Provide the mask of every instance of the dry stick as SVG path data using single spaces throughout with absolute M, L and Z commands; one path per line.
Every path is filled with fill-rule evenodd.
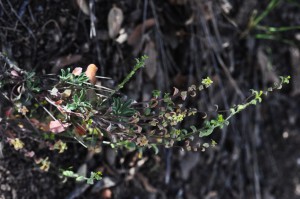
M 32 30 L 28 27 L 20 17 L 16 11 L 15 10 L 13 6 L 10 1 L 11 0 L 7 0 L 7 2 L 12 12 L 20 22 L 25 28 L 34 40 L 36 41 L 36 39 L 35 35 L 34 35 Z
M 1 52 L 0 53 L 0 59 L 4 60 L 6 64 L 7 63 L 8 64 L 10 68 L 20 73 L 21 74 L 26 74 L 26 72 L 21 69 L 15 64 L 6 56 Z
M 217 60 L 218 60 L 220 64 L 222 69 L 224 70 L 225 74 L 234 88 L 235 88 L 237 93 L 241 98 L 245 98 L 244 94 L 242 92 L 238 86 L 236 82 L 231 75 L 229 71 L 225 65 L 223 61 L 219 55 L 220 54 L 216 54 Z
M 258 135 L 260 132 L 260 128 L 258 122 L 259 120 L 260 122 L 261 118 L 259 107 L 258 106 L 255 110 L 255 116 L 256 120 L 254 126 L 254 135 L 253 133 L 251 137 L 252 139 L 252 144 L 253 164 L 253 171 L 255 194 L 255 198 L 257 199 L 261 199 L 262 197 L 260 182 L 260 180 L 258 180 L 262 177 L 259 174 L 259 170 L 257 152 L 256 145 L 258 141 Z

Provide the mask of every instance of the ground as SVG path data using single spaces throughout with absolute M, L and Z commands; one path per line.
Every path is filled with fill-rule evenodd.
M 299 103 L 300 25 L 300 5 L 296 0 L 248 1 L 233 0 L 211 1 L 181 0 L 107 1 L 103 0 L 53 1 L 18 1 L 0 0 L 0 22 L 1 52 L 5 54 L 21 68 L 42 75 L 50 73 L 58 74 L 62 68 L 72 67 L 84 67 L 93 62 L 99 67 L 98 75 L 110 77 L 114 79 L 102 83 L 110 88 L 118 84 L 131 69 L 136 58 L 146 53 L 150 57 L 145 68 L 129 82 L 123 92 L 132 98 L 138 100 L 148 100 L 152 90 L 170 91 L 173 87 L 184 88 L 191 84 L 200 82 L 203 77 L 210 76 L 215 84 L 207 93 L 202 93 L 200 101 L 190 101 L 187 105 L 191 106 L 196 105 L 207 111 L 215 110 L 215 104 L 219 105 L 218 110 L 228 109 L 231 105 L 243 102 L 250 93 L 249 89 L 265 89 L 277 81 L 281 75 L 289 75 L 293 78 L 288 86 L 265 97 L 263 103 L 250 108 L 233 118 L 229 126 L 221 131 L 217 131 L 206 140 L 214 139 L 218 143 L 216 147 L 203 151 L 191 152 L 183 151 L 178 147 L 167 149 L 160 148 L 159 154 L 155 155 L 153 151 L 147 151 L 141 159 L 136 151 L 113 150 L 103 146 L 99 154 L 95 154 L 83 148 L 80 144 L 70 143 L 69 149 L 59 158 L 56 153 L 45 152 L 41 146 L 41 155 L 49 155 L 56 165 L 48 172 L 43 172 L 30 160 L 24 157 L 2 140 L 0 149 L 3 154 L 0 164 L 0 198 L 10 199 L 35 198 L 111 198 L 111 193 L 113 198 L 183 198 L 192 199 L 196 198 L 215 199 L 220 198 L 293 199 L 300 198 L 300 128 L 298 123 L 300 114 Z M 70 179 L 66 181 L 59 174 L 59 168 L 66 168 L 73 165 L 74 170 L 93 170 L 99 168 L 103 171 L 104 180 L 93 185 L 79 184 Z M 108 20 L 112 8 L 120 8 L 124 19 L 120 26 L 124 31 L 119 32 L 117 19 Z M 2 112 L 8 104 L 0 104 Z M 276 32 L 268 27 L 282 28 Z

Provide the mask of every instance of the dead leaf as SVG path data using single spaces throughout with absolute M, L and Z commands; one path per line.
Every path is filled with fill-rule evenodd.
M 101 198 L 106 199 L 111 199 L 112 197 L 112 193 L 111 189 L 107 188 L 106 188 L 102 190 L 101 194 Z
M 72 90 L 70 89 L 66 89 L 62 94 L 62 98 L 65 98 L 63 99 L 70 97 L 70 96 L 72 92 Z
M 51 71 L 51 73 L 56 73 L 65 66 L 71 65 L 81 60 L 82 59 L 82 55 L 73 55 L 71 54 L 69 55 L 57 58 L 56 60 L 49 62 L 54 65 Z
M 11 71 L 11 75 L 12 75 L 16 77 L 19 77 L 19 73 L 18 75 L 17 71 L 13 70 Z
M 57 105 L 61 105 L 63 101 L 64 100 L 59 100 L 54 103 Z
M 274 68 L 271 62 L 270 61 L 268 56 L 264 52 L 262 48 L 258 48 L 257 53 L 257 57 L 259 66 L 260 66 L 262 73 L 264 77 L 263 79 L 268 82 L 278 82 L 279 80 L 278 76 L 277 75 L 274 70 Z
M 91 84 L 95 85 L 97 81 L 96 74 L 98 69 L 96 65 L 94 64 L 90 64 L 87 68 L 86 72 L 85 73 L 86 75 L 89 79 L 91 83 Z
M 34 126 L 43 131 L 49 131 L 49 126 L 47 124 L 43 123 L 38 120 L 34 118 L 31 118 L 30 121 Z
M 150 193 L 156 193 L 158 190 L 150 184 L 148 178 L 147 178 L 139 172 L 137 172 L 136 175 L 136 177 L 140 180 L 144 187 L 146 191 L 148 191 Z
M 110 132 L 112 128 L 112 124 L 110 122 L 109 125 L 106 129 L 107 132 Z
M 148 56 L 148 58 L 145 63 L 145 69 L 147 76 L 151 79 L 153 79 L 156 74 L 157 70 L 157 51 L 156 51 L 154 42 L 151 41 L 147 43 L 144 52 L 144 54 Z
M 132 46 L 135 46 L 139 44 L 142 38 L 143 29 L 143 27 L 145 31 L 155 25 L 155 19 L 153 18 L 151 18 L 144 21 L 144 22 L 136 26 L 132 33 L 129 36 L 127 40 L 128 44 Z
M 109 34 L 110 38 L 114 39 L 118 34 L 120 30 L 122 22 L 123 22 L 124 16 L 122 10 L 114 5 L 111 9 L 108 15 L 108 26 Z
M 54 86 L 52 90 L 50 90 L 49 89 L 50 95 L 54 96 L 58 96 L 58 92 L 59 92 L 57 88 L 55 87 Z
M 90 15 L 90 11 L 87 3 L 87 0 L 76 0 L 76 2 L 78 6 L 83 13 L 87 15 Z
M 76 125 L 74 129 L 75 133 L 79 135 L 80 136 L 82 136 L 86 134 L 86 128 L 85 127 L 80 125 Z
M 183 101 L 187 98 L 187 91 L 182 91 L 180 94 L 181 97 Z
M 199 158 L 199 154 L 197 153 L 186 153 L 181 159 L 179 166 L 180 166 L 181 171 L 181 175 L 184 180 L 187 180 L 190 174 L 193 169 L 198 164 Z
M 29 157 L 30 158 L 34 157 L 35 153 L 34 151 L 27 151 L 26 153 L 25 151 L 25 155 L 24 153 L 25 157 Z
M 79 76 L 82 72 L 82 68 L 80 67 L 76 67 L 72 72 L 72 74 L 76 75 L 74 76 Z
M 292 96 L 299 95 L 300 93 L 300 52 L 299 48 L 294 47 L 290 47 L 290 54 L 292 70 L 291 74 L 293 74 L 293 79 L 292 77 L 293 85 L 292 83 L 293 89 Z
M 125 32 L 124 28 L 122 29 L 121 29 L 119 33 L 120 35 L 116 38 L 116 42 L 120 44 L 122 44 L 127 40 L 128 36 L 129 35 Z
M 56 121 L 50 121 L 49 126 L 50 131 L 54 133 L 60 133 L 66 130 L 66 127 L 70 126 L 68 124 L 64 124 L 60 121 L 58 120 L 54 120 Z
M 177 95 L 179 93 L 179 89 L 175 88 L 177 87 L 172 87 L 174 88 L 173 96 Z

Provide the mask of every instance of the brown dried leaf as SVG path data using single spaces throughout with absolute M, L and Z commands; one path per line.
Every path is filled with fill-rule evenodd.
M 62 98 L 66 98 L 70 97 L 70 96 L 72 92 L 72 90 L 70 89 L 66 89 L 62 94 Z M 55 102 L 55 104 L 56 104 L 56 103 Z
M 158 104 L 158 100 L 154 98 L 152 98 L 150 102 L 150 108 L 153 108 L 157 106 Z
M 50 131 L 54 133 L 60 133 L 66 130 L 66 126 L 67 128 L 68 124 L 61 124 L 63 123 L 58 120 L 54 120 L 56 121 L 50 121 L 49 126 Z
M 174 88 L 173 96 L 177 95 L 179 93 L 179 89 L 175 88 L 177 87 L 172 87 Z
M 134 46 L 136 46 L 141 41 L 143 30 L 143 26 L 145 31 L 146 30 L 151 27 L 155 25 L 155 19 L 153 18 L 149 19 L 148 19 L 144 21 L 144 23 L 137 25 L 135 29 L 133 31 L 129 36 L 127 41 L 129 45 Z
M 32 124 L 33 125 L 39 129 L 43 131 L 49 131 L 49 126 L 45 123 L 41 122 L 38 120 L 34 118 L 31 118 L 30 121 Z
M 57 105 L 61 105 L 63 102 L 63 100 L 57 100 L 59 101 L 55 101 L 56 106 Z
M 110 122 L 109 125 L 106 129 L 107 132 L 110 132 L 112 128 L 112 124 Z
M 134 125 L 134 129 L 135 133 L 141 133 L 142 131 L 142 127 L 138 125 Z
M 157 72 L 157 51 L 156 51 L 154 42 L 151 41 L 147 43 L 144 52 L 144 54 L 148 56 L 148 58 L 145 63 L 145 68 L 147 76 L 151 79 L 153 79 Z
M 90 11 L 87 3 L 87 0 L 76 0 L 76 2 L 82 12 L 87 15 L 90 15 Z
M 80 136 L 82 136 L 86 134 L 86 128 L 85 127 L 80 125 L 76 125 L 74 129 L 75 133 Z
M 185 100 L 187 96 L 187 91 L 183 91 L 180 93 L 182 100 Z
M 89 79 L 91 83 L 91 84 L 95 85 L 97 81 L 96 74 L 98 69 L 96 65 L 94 64 L 90 64 L 87 68 L 86 72 L 85 73 L 86 75 Z
M 73 55 L 71 54 L 69 55 L 57 58 L 56 60 L 49 62 L 55 66 L 52 68 L 51 73 L 56 73 L 62 68 L 65 66 L 67 66 L 75 63 L 81 60 L 82 59 L 82 55 Z
M 293 74 L 293 79 L 292 77 L 293 85 L 292 83 L 293 89 L 292 96 L 299 95 L 300 93 L 300 52 L 299 48 L 294 47 L 290 47 L 290 51 L 291 61 L 292 70 L 291 74 Z
M 102 190 L 101 193 L 101 198 L 110 199 L 112 198 L 112 193 L 111 189 L 107 188 L 106 188 Z
M 122 10 L 114 5 L 114 6 L 110 11 L 108 15 L 108 25 L 109 35 L 111 39 L 115 38 L 118 34 L 120 30 L 122 22 L 123 22 L 124 16 Z

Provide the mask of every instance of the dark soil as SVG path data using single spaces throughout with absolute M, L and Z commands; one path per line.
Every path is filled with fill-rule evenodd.
M 293 79 L 288 86 L 267 96 L 262 104 L 248 109 L 234 118 L 228 128 L 216 132 L 206 140 L 215 139 L 218 145 L 203 152 L 188 152 L 176 147 L 171 149 L 160 149 L 158 156 L 148 150 L 141 159 L 137 152 L 115 151 L 102 146 L 100 154 L 93 154 L 78 144 L 74 144 L 61 156 L 47 152 L 40 156 L 49 156 L 55 165 L 47 172 L 41 172 L 30 159 L 23 157 L 2 140 L 0 147 L 3 157 L 0 161 L 0 198 L 10 199 L 53 198 L 109 198 L 111 192 L 114 198 L 142 198 L 157 199 L 161 198 L 214 199 L 252 198 L 259 199 L 293 199 L 300 198 L 300 117 L 299 101 L 300 71 L 300 3 L 295 0 L 279 0 L 279 4 L 255 27 L 248 26 L 253 16 L 258 16 L 265 11 L 270 1 L 208 0 L 199 1 L 193 0 L 129 0 L 125 1 L 81 0 L 92 7 L 89 15 L 85 14 L 76 1 L 0 0 L 0 49 L 23 70 L 34 71 L 38 74 L 59 73 L 60 69 L 70 67 L 84 67 L 93 62 L 100 68 L 98 75 L 112 77 L 113 80 L 103 82 L 105 86 L 113 87 L 125 77 L 132 68 L 134 59 L 144 54 L 149 55 L 148 65 L 129 82 L 123 92 L 136 100 L 147 100 L 152 90 L 170 91 L 172 87 L 185 88 L 193 83 L 198 83 L 206 76 L 211 76 L 215 84 L 207 93 L 203 93 L 199 102 L 189 102 L 188 105 L 197 105 L 205 111 L 215 110 L 214 104 L 219 104 L 219 110 L 228 109 L 231 105 L 243 102 L 249 94 L 249 89 L 265 89 L 284 75 L 290 75 Z M 75 170 L 87 166 L 87 171 L 102 168 L 105 180 L 94 185 L 77 184 L 71 180 L 65 182 L 59 175 L 59 169 L 71 167 Z M 122 44 L 115 39 L 109 37 L 107 15 L 114 5 L 121 9 L 124 15 L 122 26 L 128 37 Z M 268 33 L 262 29 L 267 26 L 274 27 L 298 27 L 298 29 L 273 33 Z M 1 99 L 0 111 L 4 111 L 7 105 Z M 94 33 L 91 24 L 95 26 Z

